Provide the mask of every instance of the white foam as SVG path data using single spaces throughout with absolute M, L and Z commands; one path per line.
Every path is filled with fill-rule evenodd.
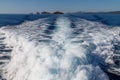
M 8 80 L 109 80 L 107 75 L 103 72 L 101 68 L 99 67 L 98 62 L 101 62 L 100 59 L 106 59 L 109 54 L 110 56 L 109 51 L 112 55 L 112 53 L 110 50 L 112 46 L 110 42 L 111 41 L 115 38 L 119 39 L 120 28 L 112 28 L 114 29 L 103 28 L 104 25 L 84 20 L 81 20 L 76 23 L 77 28 L 76 29 L 82 28 L 84 31 L 78 35 L 73 38 L 71 38 L 72 32 L 74 31 L 71 27 L 70 29 L 71 23 L 71 22 L 68 18 L 64 17 L 61 17 L 57 19 L 56 24 L 57 29 L 52 35 L 52 39 L 47 39 L 50 41 L 44 42 L 39 42 L 39 40 L 43 40 L 47 38 L 42 36 L 44 31 L 49 24 L 44 20 L 39 20 L 30 22 L 26 22 L 18 26 L 14 26 L 13 28 L 9 28 L 7 27 L 0 30 L 6 34 L 6 44 L 13 46 L 13 50 L 11 56 L 12 58 L 10 62 L 4 69 L 5 75 L 4 75 L 7 79 Z M 84 40 L 81 43 L 80 40 Z M 76 43 L 72 41 L 77 41 L 77 43 Z M 97 57 L 95 56 L 98 55 Z

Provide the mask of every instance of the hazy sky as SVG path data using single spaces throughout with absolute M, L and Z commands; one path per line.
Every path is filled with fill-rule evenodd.
M 0 13 L 27 13 L 39 11 L 41 12 L 42 11 L 55 11 L 57 10 L 66 12 L 70 12 L 85 11 L 113 11 L 120 10 L 120 0 L 0 0 Z

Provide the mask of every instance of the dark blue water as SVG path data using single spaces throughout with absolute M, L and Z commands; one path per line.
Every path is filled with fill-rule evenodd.
M 25 21 L 29 21 L 34 20 L 41 18 L 44 18 L 49 16 L 51 15 L 42 15 L 28 14 L 0 14 L 0 27 L 8 25 L 16 25 L 20 24 Z
M 106 25 L 113 26 L 120 26 L 120 14 L 101 14 L 93 13 L 95 14 L 90 13 L 92 14 L 88 14 L 80 13 L 82 14 L 78 13 L 73 13 L 75 14 L 68 14 L 75 17 L 80 18 L 86 19 L 92 21 L 100 22 Z
M 41 18 L 45 18 L 46 17 L 51 16 L 51 14 L 47 15 L 41 14 L 42 15 L 37 15 L 33 14 L 35 15 L 31 14 L 0 14 L 0 28 L 1 26 L 12 25 L 16 25 L 20 24 L 25 21 L 34 20 Z M 107 25 L 112 26 L 120 26 L 120 14 L 84 14 L 80 13 L 82 14 L 78 13 L 74 13 L 76 14 L 69 14 L 70 17 L 71 15 L 75 17 L 86 19 L 91 21 L 95 21 L 100 22 Z

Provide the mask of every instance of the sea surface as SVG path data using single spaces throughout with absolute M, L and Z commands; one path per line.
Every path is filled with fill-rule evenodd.
M 0 14 L 0 80 L 120 80 L 120 14 L 93 14 L 73 13 L 69 13 L 60 15 L 48 14 L 43 14 L 39 15 L 29 14 Z

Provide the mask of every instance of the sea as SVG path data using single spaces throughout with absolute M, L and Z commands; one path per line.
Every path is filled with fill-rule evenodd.
M 105 14 L 91 13 L 87 14 L 83 13 L 68 13 L 64 14 L 38 14 L 40 15 L 32 14 L 0 14 L 0 80 L 120 80 L 120 14 Z

